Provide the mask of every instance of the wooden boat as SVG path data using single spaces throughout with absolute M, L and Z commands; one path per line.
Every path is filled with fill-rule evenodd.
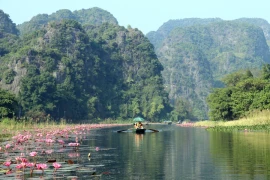
M 138 134 L 144 134 L 146 130 L 147 129 L 134 129 L 134 132 Z
M 164 121 L 165 124 L 171 125 L 172 123 L 172 121 Z
M 124 132 L 134 132 L 138 134 L 144 134 L 147 129 L 138 129 L 132 128 L 131 129 L 127 129 L 115 131 L 119 133 Z M 153 129 L 148 129 L 149 130 L 153 132 L 159 132 L 159 130 Z

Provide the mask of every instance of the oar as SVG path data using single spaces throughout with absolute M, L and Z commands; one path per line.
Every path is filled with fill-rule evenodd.
M 160 132 L 158 130 L 152 129 L 148 129 L 153 131 L 156 132 Z
M 119 130 L 117 131 L 118 133 L 121 132 L 129 130 L 130 129 L 125 129 L 123 130 Z

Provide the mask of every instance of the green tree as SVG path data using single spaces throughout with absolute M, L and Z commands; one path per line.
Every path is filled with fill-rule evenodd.
M 228 87 L 230 86 L 232 87 L 237 85 L 238 83 L 250 78 L 254 77 L 253 76 L 250 70 L 246 70 L 248 71 L 239 71 L 229 74 L 222 78 L 222 82 Z
M 214 89 L 214 91 L 209 95 L 207 100 L 209 107 L 210 111 L 209 112 L 209 118 L 214 121 L 223 120 L 231 120 L 234 118 L 233 115 L 233 111 L 232 107 L 231 102 L 232 89 L 228 88 L 216 88 L 218 89 Z
M 262 78 L 266 80 L 270 80 L 270 64 L 265 64 L 262 69 Z
M 29 66 L 28 69 L 27 75 L 22 79 L 21 88 L 19 95 L 22 107 L 25 112 L 32 111 L 43 112 L 47 114 L 53 114 L 54 110 L 56 106 L 57 99 L 56 98 L 56 84 L 55 79 L 50 73 L 46 72 L 44 72 L 40 73 L 39 69 L 37 67 L 33 66 Z
M 179 120 L 183 121 L 185 119 L 189 119 L 190 117 L 191 112 L 189 112 L 190 106 L 189 108 L 188 102 L 185 101 L 181 98 L 177 98 L 174 102 L 173 106 L 174 108 L 172 112 L 171 113 L 171 120 L 174 121 L 179 121 Z
M 210 110 L 209 117 L 213 120 L 231 120 L 238 119 L 247 115 L 250 111 L 255 110 L 259 110 L 268 109 L 270 106 L 268 98 L 269 98 L 269 81 L 265 79 L 265 75 L 267 71 L 267 65 L 262 70 L 262 74 L 265 74 L 261 77 L 255 78 L 249 70 L 245 71 L 241 71 L 233 73 L 223 78 L 224 82 L 227 87 L 223 88 L 215 89 L 208 97 L 208 103 Z
M 263 90 L 259 91 L 258 91 L 254 94 L 254 98 L 252 103 L 250 107 L 250 110 L 259 110 L 270 109 L 270 84 L 268 83 Z
M 6 117 L 13 117 L 15 114 L 18 107 L 18 102 L 14 94 L 12 94 L 9 92 L 5 90 L 0 89 L 0 114 L 1 118 Z

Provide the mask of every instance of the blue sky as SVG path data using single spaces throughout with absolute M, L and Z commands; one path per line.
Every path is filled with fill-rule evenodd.
M 218 17 L 227 20 L 231 20 L 243 17 L 254 18 L 262 18 L 270 22 L 270 0 L 258 0 L 254 1 L 244 0 L 135 0 L 131 1 L 127 0 L 0 0 L 0 8 L 9 15 L 11 19 L 14 23 L 19 24 L 29 20 L 34 16 L 38 14 L 51 14 L 61 9 L 68 9 L 72 11 L 76 10 L 92 8 L 93 7 L 98 7 L 108 11 L 118 20 L 119 25 L 127 27 L 127 25 L 131 25 L 131 27 L 140 29 L 145 34 L 151 31 L 155 31 L 164 23 L 171 19 L 195 18 L 214 18 Z

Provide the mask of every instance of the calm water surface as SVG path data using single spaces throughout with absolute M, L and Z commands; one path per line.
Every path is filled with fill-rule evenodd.
M 97 174 L 103 174 L 100 179 L 160 180 L 158 179 L 172 180 L 185 179 L 189 180 L 212 179 L 261 179 L 270 179 L 270 137 L 269 133 L 255 132 L 209 132 L 202 128 L 185 128 L 173 125 L 149 125 L 145 127 L 161 130 L 157 133 L 153 133 L 147 132 L 142 135 L 131 133 L 118 133 L 115 131 L 126 127 L 119 127 L 104 129 L 92 130 L 89 136 L 81 143 L 85 146 L 90 148 L 82 152 L 80 156 L 86 156 L 91 151 L 91 160 L 84 159 L 85 163 L 94 166 Z M 94 147 L 100 147 L 97 152 Z M 80 179 L 87 179 L 87 177 L 80 177 Z

